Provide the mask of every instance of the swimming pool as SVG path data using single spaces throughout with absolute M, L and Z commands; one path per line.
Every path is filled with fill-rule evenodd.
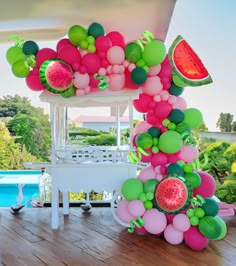
M 18 189 L 18 184 L 23 185 L 22 189 L 23 195 L 22 203 L 23 205 L 27 205 L 27 207 L 32 207 L 31 203 L 30 205 L 30 200 L 33 198 L 37 198 L 39 193 L 39 188 L 38 184 L 39 182 L 39 178 L 41 175 L 41 171 L 39 170 L 9 170 L 5 171 L 0 171 L 0 207 L 9 207 L 17 203 L 17 199 L 19 190 Z

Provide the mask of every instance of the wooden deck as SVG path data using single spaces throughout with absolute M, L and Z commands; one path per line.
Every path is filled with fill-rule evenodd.
M 81 208 L 70 208 L 70 215 L 64 219 L 65 224 L 58 230 L 52 230 L 50 226 L 51 219 L 50 214 L 50 208 L 32 208 L 30 209 L 23 209 L 22 212 L 16 215 L 12 215 L 8 209 L 0 209 L 0 259 L 1 265 L 14 266 L 28 265 L 32 266 L 43 265 L 51 265 L 56 266 L 65 265 L 88 266 L 103 265 L 117 266 L 124 265 L 153 265 L 164 266 L 173 265 L 177 266 L 194 265 L 201 266 L 206 265 L 219 266 L 236 265 L 236 216 L 226 218 L 228 226 L 228 235 L 224 240 L 216 241 L 211 241 L 208 248 L 200 252 L 193 251 L 183 243 L 177 246 L 170 245 L 161 238 L 150 234 L 140 235 L 136 233 L 128 233 L 126 228 L 122 227 L 114 221 L 110 208 L 93 208 L 92 214 L 83 214 Z

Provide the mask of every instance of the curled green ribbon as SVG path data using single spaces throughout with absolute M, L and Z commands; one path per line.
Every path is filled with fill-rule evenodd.
M 144 50 L 144 44 L 150 43 L 154 38 L 154 36 L 150 31 L 146 30 L 142 33 L 142 34 L 145 39 L 146 40 L 141 39 L 137 39 L 137 42 L 140 47 L 141 47 L 142 51 Z
M 24 63 L 27 68 L 34 67 L 36 64 L 35 56 L 34 55 L 30 55 L 28 56 L 27 56 L 24 62 Z
M 190 140 L 190 135 L 186 130 L 185 132 L 181 134 L 181 139 L 182 139 L 185 146 L 191 145 L 196 146 L 196 142 Z
M 130 227 L 128 228 L 128 232 L 131 233 L 133 233 L 135 228 L 135 226 L 139 228 L 141 228 L 144 224 L 144 223 L 143 219 L 139 216 L 138 215 L 137 220 L 131 220 L 130 223 Z
M 147 156 L 151 155 L 149 153 L 144 151 L 141 147 L 138 147 L 137 151 L 136 153 L 132 151 L 131 150 L 128 154 L 128 158 L 131 163 L 135 164 L 141 161 L 142 157 L 142 154 L 146 156 Z
M 16 40 L 15 45 L 16 46 L 21 47 L 21 49 L 24 43 L 24 39 L 19 38 L 17 35 L 11 35 L 8 39 L 8 41 L 14 40 L 15 39 Z
M 191 200 L 191 205 L 194 209 L 196 206 L 202 206 L 205 202 L 204 198 L 202 196 L 198 195 L 197 194 L 195 198 L 194 196 Z
M 100 83 L 99 81 L 98 86 L 100 90 L 104 90 L 109 87 L 109 83 L 106 82 L 107 79 L 106 76 L 99 76 L 96 72 L 94 75 L 94 78 L 100 80 Z
M 192 166 L 194 170 L 198 170 L 204 167 L 208 164 L 208 154 L 206 153 L 204 153 L 204 162 L 202 163 L 198 160 L 200 159 L 195 158 L 193 162 L 191 163 L 191 167 Z

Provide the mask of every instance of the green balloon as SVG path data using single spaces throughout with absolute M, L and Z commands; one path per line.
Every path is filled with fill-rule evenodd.
M 221 224 L 218 219 L 215 218 L 217 217 L 208 216 L 204 216 L 204 217 L 200 219 L 198 227 L 200 232 L 206 237 L 210 239 L 215 239 L 219 238 L 222 234 L 223 229 Z
M 178 96 L 182 94 L 184 90 L 183 88 L 178 86 L 172 82 L 171 86 L 168 91 L 171 95 L 173 95 Z
M 30 41 L 26 41 L 23 45 L 22 49 L 25 55 L 36 55 L 39 49 L 39 46 L 34 41 L 28 40 Z
M 172 163 L 168 165 L 167 168 L 167 174 L 170 175 L 174 174 L 179 176 L 183 176 L 184 174 L 183 168 L 177 163 Z
M 25 61 L 23 60 L 22 60 L 15 62 L 12 66 L 12 71 L 15 76 L 19 78 L 23 78 L 27 77 L 30 71 L 30 67 L 29 69 L 25 64 Z
M 212 198 L 205 198 L 205 203 L 201 206 L 204 211 L 205 211 L 205 215 L 208 216 L 216 216 L 218 213 L 219 209 L 219 205 L 218 205 L 217 201 Z
M 87 31 L 86 29 L 79 25 L 75 25 L 71 27 L 68 32 L 68 36 L 71 43 L 77 46 L 79 46 L 79 45 L 82 40 L 86 40 L 88 36 Z
M 128 61 L 132 63 L 135 63 L 141 58 L 142 54 L 142 50 L 140 46 L 139 44 L 138 46 L 138 44 L 134 42 L 130 42 L 130 43 L 126 45 L 124 52 L 125 52 L 125 56 Z M 141 68 L 141 65 L 140 66 Z
M 180 134 L 187 132 L 190 132 L 191 131 L 191 127 L 190 129 L 189 125 L 186 124 L 182 122 L 178 124 L 177 123 L 175 130 L 176 131 Z
M 154 66 L 159 64 L 164 61 L 166 54 L 166 49 L 165 45 L 162 41 L 158 40 L 152 40 L 151 42 L 146 44 L 144 47 L 143 53 L 142 57 L 145 62 L 147 66 Z
M 215 218 L 219 223 L 220 224 L 222 229 L 222 233 L 216 238 L 213 240 L 220 240 L 224 238 L 227 234 L 227 227 L 225 222 L 221 217 L 217 216 Z
M 146 193 L 150 192 L 154 192 L 157 184 L 158 184 L 158 180 L 156 179 L 148 179 L 143 185 L 144 192 Z
M 188 172 L 184 174 L 184 177 L 188 180 L 192 187 L 192 188 L 196 188 L 200 186 L 201 182 L 201 178 L 199 174 L 195 172 Z
M 168 154 L 172 154 L 180 150 L 181 146 L 182 146 L 182 142 L 181 137 L 179 133 L 175 131 L 167 131 L 163 133 L 162 133 L 159 139 L 159 149 L 164 152 Z
M 131 79 L 133 82 L 134 83 L 140 85 L 138 84 L 142 84 L 146 81 L 147 77 L 147 73 L 143 68 L 137 67 L 131 72 Z
M 72 84 L 72 86 L 60 94 L 61 96 L 65 98 L 69 98 L 75 95 L 76 88 L 75 90 L 75 88 Z
M 203 121 L 203 116 L 201 112 L 198 109 L 194 108 L 189 108 L 184 110 L 184 118 L 183 122 L 188 125 L 192 129 L 198 128 L 202 123 Z
M 151 148 L 153 144 L 153 140 L 152 136 L 148 133 L 142 133 L 138 134 L 135 140 L 137 146 L 145 150 L 146 149 L 147 149 Z
M 12 65 L 16 62 L 22 60 L 23 60 L 27 57 L 26 56 L 23 52 L 22 48 L 17 46 L 12 46 L 14 47 L 10 47 L 7 51 L 6 54 L 6 58 L 9 64 Z
M 139 199 L 139 197 L 143 192 L 143 184 L 139 179 L 135 178 L 128 178 L 122 185 L 121 192 L 125 199 L 126 198 L 128 200 L 132 200 Z
M 182 110 L 178 109 L 173 109 L 170 113 L 168 118 L 169 118 L 170 121 L 176 124 L 181 123 L 184 119 L 184 112 Z
M 105 33 L 103 26 L 100 24 L 95 22 L 91 24 L 90 25 L 88 29 L 88 34 L 89 36 L 93 36 L 95 39 L 100 36 L 103 36 Z

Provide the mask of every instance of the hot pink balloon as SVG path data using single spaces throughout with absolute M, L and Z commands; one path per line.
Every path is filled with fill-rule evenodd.
M 148 123 L 145 121 L 141 121 L 137 123 L 134 129 L 134 132 L 133 132 L 135 136 L 137 134 L 146 132 L 152 125 Z
M 129 213 L 128 209 L 129 201 L 125 200 L 121 200 L 123 201 L 119 202 L 116 212 L 117 212 L 117 216 L 121 219 L 120 220 L 126 223 L 128 223 L 132 220 L 136 218 L 135 217 Z
M 175 215 L 173 219 L 173 226 L 178 230 L 182 232 L 184 232 L 190 229 L 191 225 L 189 219 L 189 218 L 186 214 L 180 213 L 176 215 Z
M 147 231 L 143 225 L 141 228 L 140 228 L 136 226 L 135 225 L 135 230 L 137 233 L 142 235 L 143 234 L 147 233 Z
M 189 163 L 193 162 L 193 160 L 199 156 L 199 152 L 198 148 L 192 145 L 183 145 L 179 153 L 179 156 L 180 160 L 184 161 L 185 163 Z
M 82 74 L 79 72 L 74 72 L 73 77 L 73 83 L 76 88 L 83 89 L 85 88 L 89 85 L 90 79 L 89 75 L 87 73 L 83 74 Z
M 106 36 L 111 40 L 113 46 L 119 46 L 124 49 L 126 44 L 125 42 L 125 38 L 124 37 L 121 33 L 116 31 L 111 31 L 113 32 L 109 32 Z
M 63 46 L 70 45 L 74 46 L 70 41 L 68 38 L 64 38 L 64 39 L 59 40 L 56 46 L 56 51 L 58 52 Z
M 172 110 L 172 106 L 167 102 L 166 101 L 163 101 L 156 103 L 155 111 L 155 115 L 160 118 L 163 119 L 168 118 L 169 115 Z
M 34 69 L 35 70 L 31 70 L 26 78 L 25 77 L 26 84 L 31 90 L 36 91 L 41 91 L 45 89 L 45 88 L 42 84 L 39 77 L 39 72 Z
M 198 195 L 197 194 L 203 197 L 204 198 L 212 197 L 215 193 L 216 189 L 216 183 L 214 177 L 208 173 L 204 171 L 197 171 L 201 178 L 201 182 L 200 186 L 199 186 L 193 190 L 194 195 Z
M 112 42 L 110 38 L 106 36 L 100 36 L 96 38 L 95 43 L 96 50 L 100 52 L 100 51 L 105 52 L 112 46 Z
M 152 208 L 154 209 L 148 210 L 147 209 L 143 216 L 144 226 L 147 231 L 148 232 L 152 234 L 157 234 L 162 233 L 165 229 L 167 225 L 167 219 L 164 213 L 160 212 L 156 209 Z
M 80 64 L 81 56 L 79 50 L 74 46 L 69 44 L 69 45 L 62 46 L 59 50 L 57 54 L 57 57 L 62 60 L 73 66 L 73 64 Z
M 125 75 L 123 74 L 112 74 L 110 75 L 109 76 L 109 90 L 114 91 L 119 91 L 123 89 L 125 84 Z
M 153 154 L 153 155 L 150 162 L 151 162 L 151 164 L 153 167 L 160 166 L 167 164 L 168 160 L 168 158 L 166 154 L 160 151 L 156 154 Z
M 159 77 L 157 76 L 153 76 L 155 77 L 148 77 L 143 85 L 143 92 L 151 96 L 153 96 L 159 93 L 163 89 L 163 85 L 162 84 Z
M 106 57 L 107 57 L 108 62 L 112 65 L 119 65 L 123 63 L 125 59 L 125 54 L 123 49 L 119 46 L 114 46 L 110 47 L 107 51 Z
M 57 58 L 57 52 L 50 48 L 43 48 L 41 49 L 37 52 L 35 59 L 37 64 L 37 67 L 40 67 L 42 63 L 44 63 L 46 60 L 53 59 Z
M 128 210 L 132 217 L 133 216 L 137 218 L 139 216 L 141 217 L 144 213 L 145 212 L 145 208 L 143 202 L 139 200 L 133 200 L 129 202 L 128 206 Z
M 189 230 L 185 232 L 184 233 L 184 240 L 187 245 L 192 249 L 198 251 L 199 251 L 207 247 L 208 245 L 209 239 L 204 236 L 200 233 L 199 229 L 195 226 L 191 226 Z
M 87 54 L 82 57 L 81 64 L 86 67 L 88 74 L 93 74 L 97 72 L 98 72 L 98 71 L 101 66 L 100 60 L 98 56 L 97 55 L 92 53 L 89 53 Z
M 136 110 L 137 111 L 142 113 L 146 113 L 148 110 L 149 104 L 152 100 L 152 97 L 146 94 L 142 93 L 140 94 L 139 95 L 139 99 L 137 99 L 133 100 L 133 105 Z
M 173 225 L 174 224 L 168 224 L 164 231 L 164 238 L 165 238 L 167 242 L 173 245 L 177 245 L 183 242 L 183 232 L 176 229 Z
M 156 173 L 153 167 L 151 165 L 149 166 L 148 166 L 142 169 L 138 176 L 138 179 L 142 181 L 143 183 L 148 180 L 150 179 L 154 179 L 156 174 Z

